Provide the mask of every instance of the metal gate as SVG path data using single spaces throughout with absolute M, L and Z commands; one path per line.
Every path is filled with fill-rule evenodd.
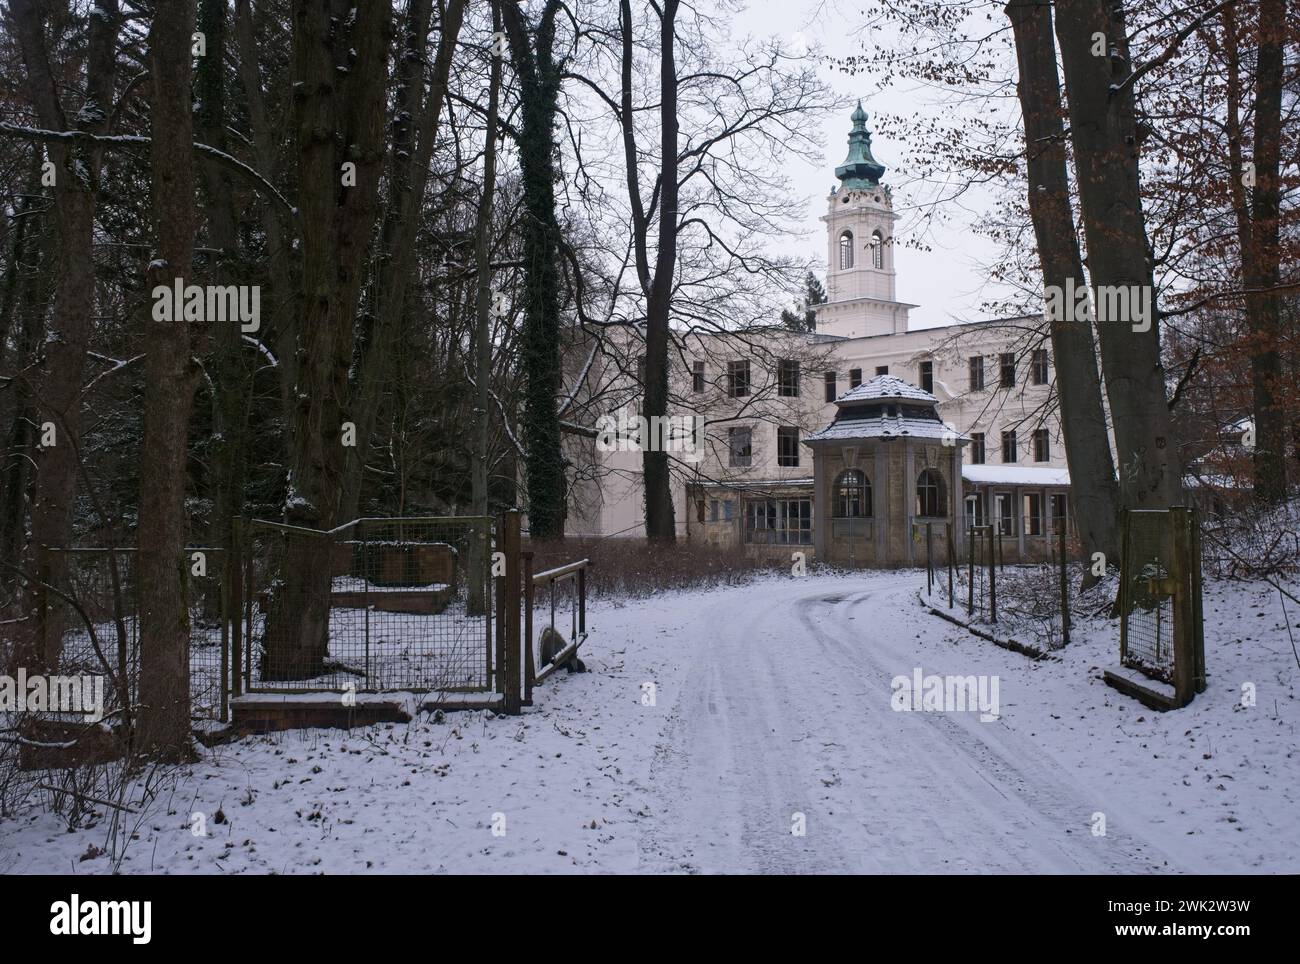
M 1173 706 L 1183 706 L 1205 688 L 1200 535 L 1196 509 L 1175 507 L 1165 510 L 1127 510 L 1124 518 L 1119 603 L 1121 619 L 1120 658 L 1121 665 L 1174 688 Z
M 491 517 L 410 517 L 360 519 L 329 530 L 313 530 L 260 519 L 249 524 L 244 539 L 242 583 L 243 625 L 233 641 L 236 662 L 242 662 L 242 687 L 250 692 L 325 690 L 476 692 L 494 687 L 494 609 L 498 606 L 492 575 L 497 525 Z

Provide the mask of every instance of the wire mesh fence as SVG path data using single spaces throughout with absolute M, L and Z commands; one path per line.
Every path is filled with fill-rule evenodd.
M 1174 596 L 1168 584 L 1174 575 L 1173 531 L 1166 510 L 1130 511 L 1124 537 L 1123 556 L 1123 581 L 1125 630 L 1121 655 L 1121 663 L 1165 682 L 1173 682 L 1175 617 Z
M 246 638 L 251 641 L 245 672 L 249 689 L 332 689 L 438 691 L 486 690 L 493 684 L 493 580 L 494 520 L 482 517 L 362 519 L 326 532 L 261 521 L 250 524 L 245 549 Z
M 41 587 L 39 625 L 45 651 L 56 654 L 58 670 L 61 675 L 104 676 L 105 709 L 111 714 L 124 709 L 123 688 L 130 706 L 138 702 L 141 646 L 136 578 L 137 555 L 133 548 L 85 547 L 48 547 L 41 551 L 38 567 L 41 581 L 50 588 Z M 230 672 L 227 660 L 222 577 L 225 549 L 209 547 L 189 547 L 180 563 L 186 568 L 190 635 L 189 681 L 192 718 L 223 719 Z
M 1078 601 L 1080 580 L 1069 574 L 1069 547 L 1062 528 L 1057 527 L 1046 562 L 1005 566 L 1002 539 L 995 526 L 969 526 L 965 535 L 965 552 L 954 552 L 950 561 L 941 549 L 936 557 L 927 553 L 927 569 L 934 572 L 928 579 L 928 592 L 950 602 L 950 608 L 963 608 L 971 621 L 999 625 L 1001 632 L 1030 640 L 1040 649 L 1056 649 L 1069 643 L 1072 609 Z

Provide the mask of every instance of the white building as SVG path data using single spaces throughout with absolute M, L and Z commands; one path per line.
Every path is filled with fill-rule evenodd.
M 951 429 L 962 477 L 945 500 L 950 506 L 943 516 L 930 518 L 901 507 L 887 524 L 904 531 L 925 517 L 933 524 L 997 524 L 1007 536 L 1008 558 L 1046 554 L 1050 535 L 1068 514 L 1068 477 L 1052 385 L 1053 370 L 1044 323 L 1036 316 L 913 329 L 910 315 L 919 306 L 897 301 L 894 262 L 894 215 L 890 190 L 882 181 L 885 168 L 872 157 L 866 114 L 859 105 L 852 115 L 848 157 L 835 171 L 839 183 L 827 197 L 827 303 L 816 307 L 816 333 L 774 328 L 758 336 L 692 335 L 683 338 L 670 368 L 670 388 L 681 415 L 702 417 L 707 427 L 697 453 L 675 453 L 674 499 L 679 536 L 722 546 L 811 546 L 818 512 L 839 532 L 838 507 L 814 491 L 813 455 L 805 440 L 834 422 L 846 394 L 882 375 L 892 378 L 864 391 L 886 401 L 898 378 L 936 400 L 938 417 Z M 577 536 L 644 535 L 639 451 L 588 451 L 598 469 L 572 487 L 568 531 Z M 911 506 L 916 478 L 894 476 L 889 484 L 904 487 L 899 506 Z M 903 563 L 892 551 L 873 564 Z M 922 444 L 902 434 L 902 445 Z

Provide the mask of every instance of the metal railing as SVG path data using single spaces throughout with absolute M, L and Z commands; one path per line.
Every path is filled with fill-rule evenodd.
M 524 595 L 525 704 L 531 701 L 532 688 L 574 657 L 587 636 L 586 616 L 587 574 L 592 565 L 591 559 L 583 559 L 533 574 L 533 553 L 527 550 L 523 553 Z M 566 599 L 569 605 L 569 630 L 564 647 L 545 665 L 539 668 L 534 653 L 534 615 L 537 605 L 537 591 L 539 587 L 545 590 L 549 606 L 549 627 L 558 632 L 557 615 Z

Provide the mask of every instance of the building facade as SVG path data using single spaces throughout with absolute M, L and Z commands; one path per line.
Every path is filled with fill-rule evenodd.
M 835 171 L 838 181 L 826 200 L 827 302 L 817 306 L 814 333 L 781 328 L 737 338 L 720 333 L 683 335 L 670 368 L 670 392 L 681 415 L 700 420 L 688 452 L 674 453 L 674 492 L 679 538 L 766 554 L 802 547 L 809 555 L 848 565 L 905 565 L 915 561 L 921 526 L 942 529 L 992 524 L 1003 533 L 1008 559 L 1045 557 L 1058 528 L 1069 525 L 1068 485 L 1046 329 L 1039 316 L 912 328 L 913 304 L 897 301 L 894 259 L 896 217 L 883 166 L 874 158 L 861 104 L 852 114 L 848 156 Z M 569 531 L 578 536 L 644 535 L 640 453 L 596 445 L 587 453 L 596 469 L 572 486 Z

